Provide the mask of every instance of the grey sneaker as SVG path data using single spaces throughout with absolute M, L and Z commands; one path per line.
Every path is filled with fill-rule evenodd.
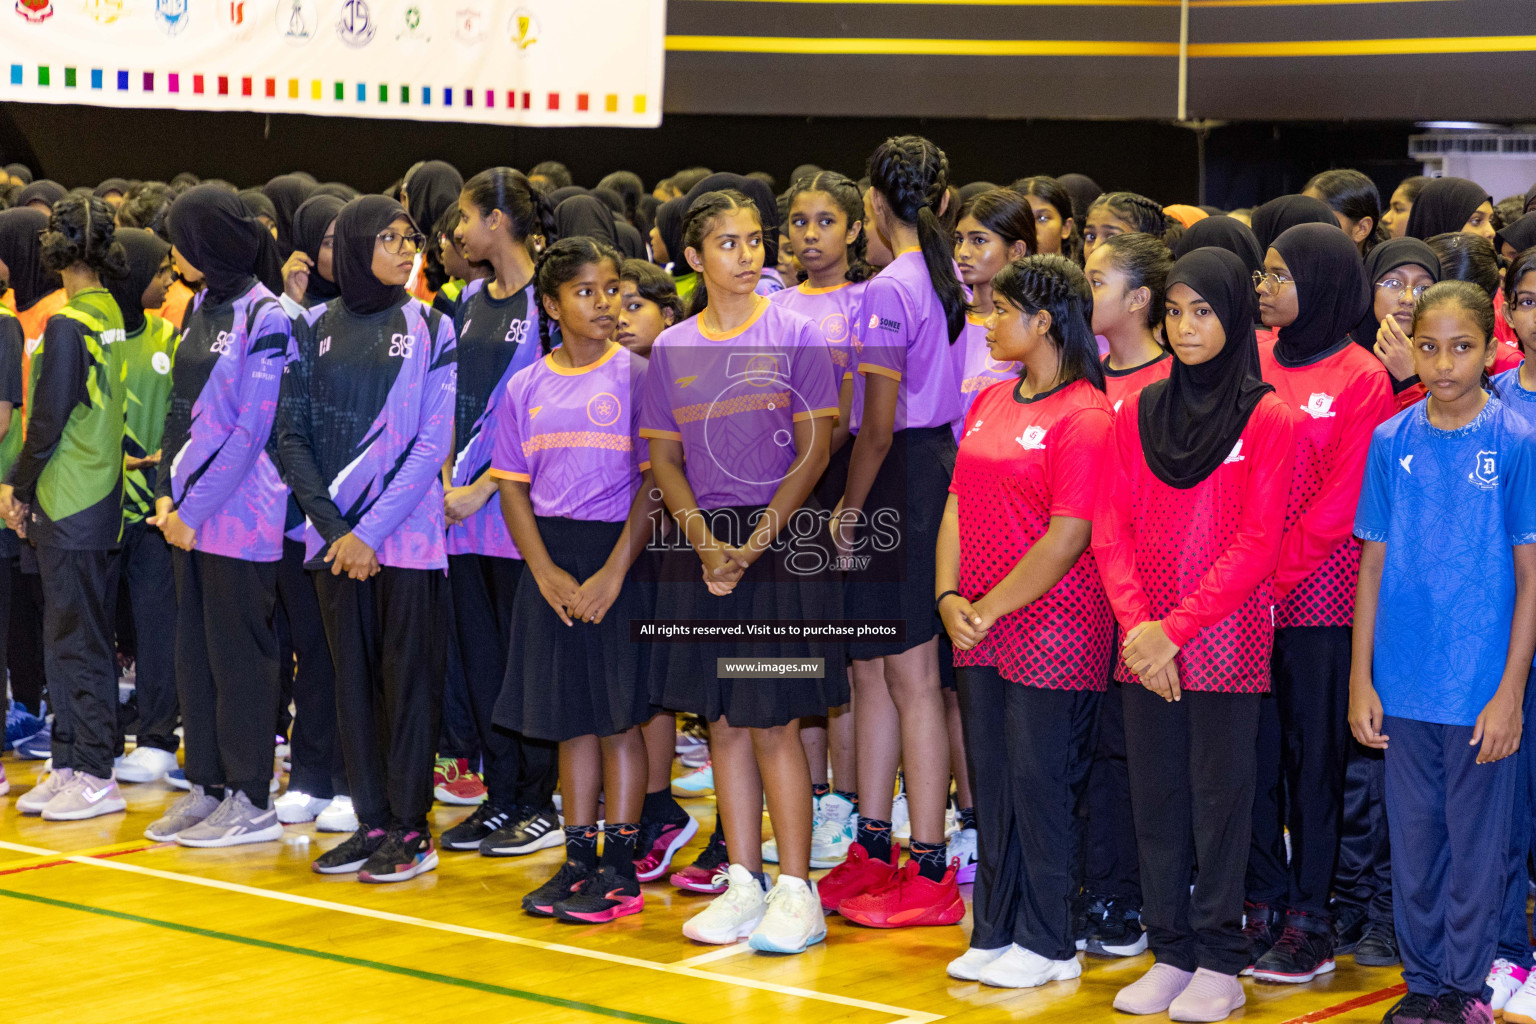
M 115 780 L 111 778 L 101 779 L 84 772 L 74 772 L 68 784 L 51 798 L 41 812 L 42 819 L 49 821 L 68 821 L 81 820 L 126 810 L 126 802 L 123 798 Z
M 278 840 L 283 836 L 283 824 L 279 821 L 275 808 L 256 809 L 243 792 L 237 790 L 230 793 L 222 803 L 204 820 L 177 833 L 175 839 L 178 845 L 197 848 L 222 847 Z
M 188 793 L 178 798 L 163 815 L 144 831 L 144 836 L 152 841 L 161 842 L 174 840 L 178 833 L 203 821 L 221 804 L 219 800 L 206 794 L 202 785 L 193 785 Z
M 48 772 L 41 781 L 26 793 L 17 798 L 15 806 L 20 813 L 30 815 L 40 814 L 49 801 L 70 783 L 73 773 L 70 768 L 60 768 Z

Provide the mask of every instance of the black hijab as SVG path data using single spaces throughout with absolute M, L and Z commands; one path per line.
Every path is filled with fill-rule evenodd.
M 315 186 L 311 181 L 296 174 L 285 174 L 270 179 L 260 190 L 274 208 L 273 218 L 278 230 L 277 243 L 279 251 L 285 257 L 297 248 L 292 239 L 292 219 L 297 208 L 313 193 Z
M 583 196 L 587 194 L 587 190 L 579 186 L 571 185 L 554 189 L 548 192 L 548 197 L 552 208 L 556 208 L 568 199 L 578 196 Z
M 143 293 L 156 276 L 170 251 L 170 245 L 148 230 L 134 228 L 117 228 L 115 238 L 123 245 L 127 258 L 128 274 L 121 278 L 105 277 L 104 284 L 120 308 L 126 334 L 131 335 L 143 328 L 146 319 L 142 301 Z
M 610 208 L 598 198 L 583 194 L 567 198 L 555 208 L 556 229 L 560 239 L 583 236 L 592 238 L 617 247 L 616 221 Z
M 1491 196 L 1482 187 L 1467 179 L 1455 177 L 1444 177 L 1428 181 L 1413 203 L 1406 228 L 1407 237 L 1427 239 L 1439 234 L 1462 231 L 1467 221 L 1482 203 L 1491 201 Z
M 618 219 L 625 219 L 625 206 L 623 198 L 617 191 L 607 188 L 600 187 L 590 190 L 589 194 L 605 203 Z
M 37 201 L 45 202 L 50 208 L 67 195 L 68 191 L 60 184 L 49 179 L 40 179 L 25 186 L 18 192 L 13 201 L 13 207 L 21 207 Z
M 1295 322 L 1280 329 L 1274 355 L 1282 366 L 1303 366 L 1338 348 L 1372 305 L 1358 248 L 1350 237 L 1333 225 L 1302 224 L 1284 231 L 1272 245 L 1291 271 L 1297 291 L 1298 313 Z
M 1527 213 L 1496 233 L 1495 238 L 1496 247 L 1506 243 L 1513 247 L 1519 253 L 1536 245 L 1536 213 Z
M 296 250 L 304 252 L 315 264 L 309 271 L 305 297 L 306 306 L 327 302 L 340 294 L 335 282 L 324 279 L 318 270 L 319 250 L 326 230 L 337 218 L 345 203 L 337 197 L 329 195 L 315 195 L 303 203 L 294 214 L 293 233 Z
M 748 196 L 758 208 L 763 235 L 766 268 L 773 268 L 777 262 L 778 240 L 778 209 L 776 200 L 767 184 L 761 180 L 731 173 L 720 172 L 709 175 L 692 188 L 686 196 L 685 212 L 697 197 L 708 192 L 734 189 Z M 674 260 L 685 263 L 680 252 L 674 255 Z
M 1355 342 L 1373 353 L 1380 322 L 1374 315 L 1374 295 L 1376 282 L 1389 271 L 1405 265 L 1415 265 L 1425 270 L 1436 283 L 1441 279 L 1441 269 L 1437 254 L 1424 242 L 1416 238 L 1405 237 L 1391 239 L 1375 247 L 1366 258 L 1364 266 L 1364 278 L 1369 301 L 1362 317 L 1352 332 Z
M 272 202 L 258 189 L 245 189 L 238 193 L 240 199 L 249 216 L 257 218 L 264 216 L 272 220 L 275 225 L 279 223 L 278 211 Z
M 314 188 L 311 195 L 330 195 L 342 200 L 343 204 L 357 198 L 360 194 L 356 188 L 341 182 L 325 182 Z
M 1201 220 L 1190 226 L 1174 243 L 1172 250 L 1176 260 L 1201 247 L 1215 247 L 1232 252 L 1240 258 L 1250 273 L 1262 269 L 1264 255 L 1252 230 L 1237 219 L 1224 215 L 1214 215 Z
M 1081 225 L 1090 206 L 1103 192 L 1102 188 L 1088 176 L 1077 173 L 1067 173 L 1055 179 L 1070 196 L 1074 216 Z
M 348 311 L 361 317 L 376 314 L 403 302 L 407 294 L 402 286 L 384 284 L 373 274 L 372 265 L 376 237 L 398 218 L 409 216 L 404 207 L 394 200 L 382 195 L 366 195 L 347 203 L 337 216 L 333 244 L 333 268 L 341 299 Z
M 994 190 L 999 187 L 992 182 L 982 181 L 974 181 L 961 186 L 959 190 L 962 202 L 969 202 L 972 198 L 985 192 Z
M 1274 389 L 1262 381 L 1255 331 L 1256 297 L 1250 276 L 1239 256 L 1226 250 L 1206 246 L 1179 258 L 1167 280 L 1168 288 L 1181 283 L 1192 289 L 1214 309 L 1227 338 L 1222 350 L 1210 360 L 1196 366 L 1186 366 L 1175 357 L 1170 377 L 1147 386 L 1140 396 L 1138 423 L 1142 445 L 1149 468 L 1160 480 L 1174 488 L 1187 489 L 1198 485 L 1229 457 L 1261 397 Z
M 668 252 L 669 260 L 675 268 L 675 272 L 690 273 L 691 269 L 684 258 L 684 239 L 683 222 L 688 200 L 684 197 L 677 197 L 663 203 L 656 211 L 655 227 Z
M 464 179 L 458 170 L 444 161 L 431 160 L 423 163 L 410 173 L 404 185 L 409 205 L 408 214 L 417 226 L 425 225 L 425 230 L 431 230 L 449 207 L 456 205 L 464 184 Z
M 105 199 L 110 194 L 114 192 L 125 197 L 131 186 L 125 178 L 113 177 L 104 180 L 94 189 L 92 194 L 97 198 Z
M 1301 195 L 1285 195 L 1261 205 L 1254 210 L 1252 216 L 1252 231 L 1258 243 L 1261 255 L 1266 252 L 1280 234 L 1292 227 L 1306 223 L 1326 223 L 1338 228 L 1338 221 L 1332 209 L 1321 200 Z
M 239 196 L 217 185 L 203 184 L 191 188 L 173 202 L 166 222 L 171 242 L 203 277 L 208 292 L 207 301 L 221 304 L 246 291 L 253 275 L 276 294 L 282 292 L 281 263 L 276 244 L 267 228 L 249 215 Z
M 14 292 L 15 307 L 18 312 L 30 309 L 40 299 L 62 287 L 62 282 L 57 272 L 47 270 L 42 263 L 40 238 L 49 223 L 49 214 L 21 205 L 0 212 L 0 259 L 9 269 L 9 286 Z

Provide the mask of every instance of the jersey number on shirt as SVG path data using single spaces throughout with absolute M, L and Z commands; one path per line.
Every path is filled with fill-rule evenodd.
M 412 350 L 414 339 L 411 334 L 393 334 L 391 338 L 391 346 L 388 353 L 388 358 L 411 358 Z

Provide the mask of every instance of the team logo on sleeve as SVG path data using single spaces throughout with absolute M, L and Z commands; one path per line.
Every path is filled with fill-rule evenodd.
M 1337 414 L 1330 410 L 1334 398 L 1326 393 L 1312 393 L 1309 397 L 1307 404 L 1300 407 L 1314 419 L 1333 418 Z
M 16 0 L 15 9 L 16 13 L 31 23 L 40 23 L 51 17 L 54 13 L 51 0 Z
M 319 13 L 317 0 L 278 0 L 275 10 L 274 19 L 276 29 L 285 39 L 293 43 L 300 44 L 307 42 L 313 37 L 319 25 Z
M 1242 454 L 1243 442 L 1240 438 L 1222 464 L 1235 464 L 1245 460 L 1245 456 Z
M 1025 450 L 1045 450 L 1046 428 L 1037 425 L 1026 428 L 1023 432 L 1015 441 Z
M 902 326 L 899 321 L 881 317 L 877 314 L 871 314 L 867 325 L 870 330 L 877 329 L 881 329 L 892 332 L 899 332 Z
M 342 41 L 348 45 L 357 48 L 365 47 L 374 37 L 377 27 L 367 0 L 345 0 L 341 6 L 337 24 L 337 32 Z
M 1474 469 L 1469 475 L 1469 479 L 1480 488 L 1486 490 L 1493 490 L 1498 485 L 1497 452 L 1484 450 L 1477 453 Z
M 1414 457 L 1413 453 L 1403 457 L 1398 460 L 1404 470 L 1411 475 L 1411 464 Z
M 170 35 L 177 35 L 186 28 L 189 15 L 188 0 L 156 0 L 155 17 L 165 32 Z

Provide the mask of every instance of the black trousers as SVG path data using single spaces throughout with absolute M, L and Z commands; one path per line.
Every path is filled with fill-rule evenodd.
M 473 771 L 481 759 L 480 746 L 464 673 L 457 632 L 455 608 L 450 600 L 449 616 L 450 626 L 443 704 L 437 748 L 439 757 L 468 760 Z
M 277 614 L 284 622 L 293 654 L 292 699 L 295 710 L 290 740 L 291 766 L 289 788 L 325 800 L 347 792 L 344 767 L 337 731 L 334 665 L 321 616 L 314 577 L 304 569 L 305 545 L 285 538 L 276 584 Z
M 492 715 L 506 675 L 513 601 L 525 564 L 522 560 L 468 554 L 449 556 L 449 579 L 453 596 L 453 615 L 467 693 L 482 755 L 489 802 L 503 809 L 522 807 L 550 811 L 558 773 L 558 743 L 528 738 L 492 725 Z
M 1136 684 L 1124 688 L 1126 747 L 1143 895 L 1142 918 L 1155 959 L 1191 973 L 1198 967 L 1233 976 L 1248 965 L 1249 948 L 1242 931 L 1245 864 L 1250 842 L 1254 779 L 1254 753 L 1260 695 L 1184 691 L 1180 700 L 1171 703 Z M 1190 864 L 1196 866 L 1195 888 L 1190 892 Z
M 1052 960 L 1069 960 L 1076 955 L 1071 916 L 1073 868 L 1080 830 L 1076 809 L 1087 781 L 1099 693 L 1040 689 L 1007 681 L 993 667 L 957 668 L 956 677 L 977 821 L 978 863 L 973 900 L 972 948 L 995 949 L 1014 943 Z
M 52 731 L 52 754 L 55 767 L 70 768 L 103 779 L 112 778 L 114 753 L 118 740 L 118 688 L 109 595 L 117 586 L 115 553 L 107 550 L 70 550 L 39 544 L 36 551 L 44 597 L 43 653 L 50 700 L 55 716 Z
M 125 524 L 120 558 L 121 588 L 114 591 L 114 597 L 126 596 L 134 637 L 136 681 L 135 687 L 139 716 L 136 744 L 175 753 L 181 743 L 175 732 L 180 717 L 175 671 L 175 630 L 166 626 L 176 621 L 177 606 L 171 548 L 159 530 L 141 521 Z
M 1383 752 L 1371 750 L 1351 741 L 1346 767 L 1340 845 L 1333 887 L 1335 903 L 1363 909 L 1368 921 L 1390 927 L 1393 923 L 1393 895 L 1391 877 L 1391 850 L 1385 800 L 1385 762 Z
M 1083 890 L 1093 897 L 1127 900 L 1139 907 L 1141 894 L 1134 823 L 1132 816 L 1129 777 L 1127 770 L 1123 696 L 1125 685 L 1111 679 L 1099 704 L 1097 737 L 1085 800 L 1086 812 Z
M 13 697 L 37 714 L 46 689 L 46 678 L 43 653 L 43 592 L 34 549 L 29 545 L 23 545 L 19 556 L 10 561 L 11 598 L 7 644 L 7 666 Z
M 354 806 L 360 825 L 427 832 L 426 817 L 432 802 L 432 771 L 446 661 L 447 585 L 442 571 L 385 567 L 371 579 L 360 581 L 322 571 L 314 577 L 335 670 L 338 732 Z
M 278 562 L 255 562 L 197 551 L 173 551 L 178 607 L 176 634 L 176 679 L 181 702 L 185 748 L 184 766 L 188 780 L 195 785 L 228 787 L 242 791 L 258 809 L 267 807 L 273 767 L 278 668 L 273 618 Z

